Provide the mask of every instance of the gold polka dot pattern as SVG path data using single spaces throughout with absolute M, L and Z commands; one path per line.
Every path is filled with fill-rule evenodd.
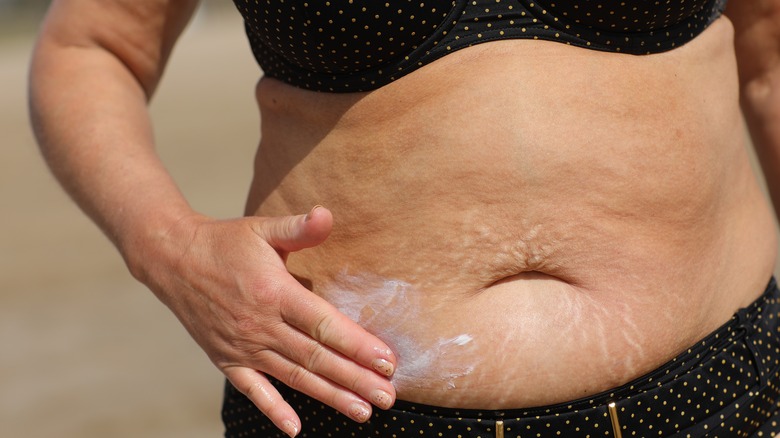
M 638 54 L 649 54 L 670 50 L 693 39 L 722 14 L 726 0 L 371 0 L 233 0 L 244 19 L 249 42 L 255 57 L 266 75 L 305 89 L 332 92 L 364 91 L 378 88 L 454 51 L 477 44 L 502 39 L 544 39 L 597 50 Z
M 302 437 L 375 437 L 390 438 L 413 437 L 481 438 L 496 437 L 496 422 L 501 422 L 502 436 L 516 438 L 551 437 L 614 437 L 607 405 L 614 401 L 622 437 L 771 437 L 780 432 L 780 293 L 773 279 L 766 291 L 756 302 L 736 313 L 729 322 L 655 371 L 613 390 L 584 399 L 538 408 L 496 411 L 467 410 L 435 407 L 399 401 L 390 411 L 376 410 L 368 423 L 358 424 L 321 403 L 276 382 L 285 399 L 299 412 L 303 423 Z M 285 437 L 242 395 L 227 383 L 222 414 L 227 437 Z

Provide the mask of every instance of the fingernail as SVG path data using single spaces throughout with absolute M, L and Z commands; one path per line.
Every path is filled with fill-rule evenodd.
M 383 409 L 389 409 L 393 405 L 392 397 L 386 392 L 378 389 L 371 391 L 370 397 L 373 404 Z
M 304 220 L 307 222 L 313 217 L 313 214 L 315 210 L 323 207 L 320 205 L 315 205 L 306 216 Z
M 289 420 L 284 420 L 282 423 L 282 428 L 284 432 L 292 438 L 294 438 L 298 433 L 298 429 L 297 425 L 293 422 Z
M 373 369 L 382 374 L 388 377 L 392 376 L 394 372 L 394 367 L 392 363 L 384 359 L 375 359 L 372 363 Z
M 369 409 L 359 403 L 353 403 L 349 408 L 349 413 L 352 418 L 361 423 L 366 421 L 369 419 L 370 413 Z

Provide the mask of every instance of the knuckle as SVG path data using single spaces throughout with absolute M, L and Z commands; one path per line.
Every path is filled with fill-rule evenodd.
M 285 285 L 279 280 L 278 273 L 273 269 L 268 267 L 261 272 L 258 272 L 253 279 L 249 281 L 248 288 L 252 294 L 256 304 L 266 306 L 277 304 L 281 296 L 283 296 L 286 289 Z
M 281 227 L 281 231 L 285 237 L 290 238 L 294 238 L 298 236 L 300 231 L 301 225 L 300 216 L 293 215 L 287 216 L 282 221 Z
M 304 387 L 307 379 L 311 377 L 311 372 L 305 368 L 300 366 L 296 366 L 288 373 L 287 378 L 287 384 L 291 387 L 296 389 L 300 389 Z
M 260 382 L 252 382 L 250 383 L 246 383 L 240 390 L 245 396 L 251 400 L 256 401 L 260 396 L 260 395 L 264 393 L 264 390 Z
M 267 219 L 259 223 L 259 227 L 254 231 L 273 247 L 277 246 L 289 236 L 294 229 L 293 225 L 288 217 L 280 217 L 278 218 Z
M 271 338 L 274 331 L 272 323 L 263 322 L 257 316 L 247 315 L 242 315 L 235 318 L 233 333 L 231 337 L 226 340 L 234 355 L 237 354 L 241 356 L 238 361 L 242 362 L 249 358 L 252 362 L 252 366 L 256 368 L 258 364 L 264 363 L 265 353 L 273 349 Z
M 278 354 L 274 352 L 264 348 L 256 348 L 254 352 L 249 353 L 248 361 L 248 365 L 252 368 L 262 372 L 272 371 L 274 367 L 274 361 L 273 356 Z
M 321 315 L 315 323 L 312 334 L 311 334 L 313 338 L 321 342 L 325 342 L 328 338 L 329 332 L 331 327 L 333 323 L 333 318 L 326 315 Z
M 361 388 L 362 378 L 363 377 L 361 373 L 352 373 L 354 374 L 350 374 L 351 378 L 351 379 L 348 386 L 347 387 L 351 390 L 356 392 Z
M 312 343 L 312 344 L 307 353 L 306 364 L 306 368 L 309 370 L 315 371 L 323 368 L 324 363 L 327 359 L 328 351 L 325 347 L 318 343 Z
M 281 320 L 279 298 L 283 287 L 276 282 L 265 281 L 261 280 L 252 286 L 252 296 L 244 306 L 234 311 L 233 320 L 232 324 L 237 335 L 250 338 L 254 337 L 261 333 L 265 332 L 269 326 Z

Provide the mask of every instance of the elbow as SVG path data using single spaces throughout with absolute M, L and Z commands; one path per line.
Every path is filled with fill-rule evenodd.
M 763 73 L 741 81 L 740 88 L 740 102 L 744 112 L 751 117 L 772 118 L 776 120 L 780 113 L 780 66 L 778 66 L 767 70 Z

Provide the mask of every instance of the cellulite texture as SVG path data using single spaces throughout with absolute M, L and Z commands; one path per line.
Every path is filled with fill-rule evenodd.
M 524 0 L 305 0 L 233 0 L 245 20 L 247 34 L 255 57 L 266 75 L 305 89 L 334 92 L 366 91 L 378 88 L 454 51 L 484 42 L 505 39 L 542 39 L 598 50 L 638 55 L 657 53 L 673 49 L 693 39 L 722 14 L 727 0 L 545 0 L 540 2 Z

